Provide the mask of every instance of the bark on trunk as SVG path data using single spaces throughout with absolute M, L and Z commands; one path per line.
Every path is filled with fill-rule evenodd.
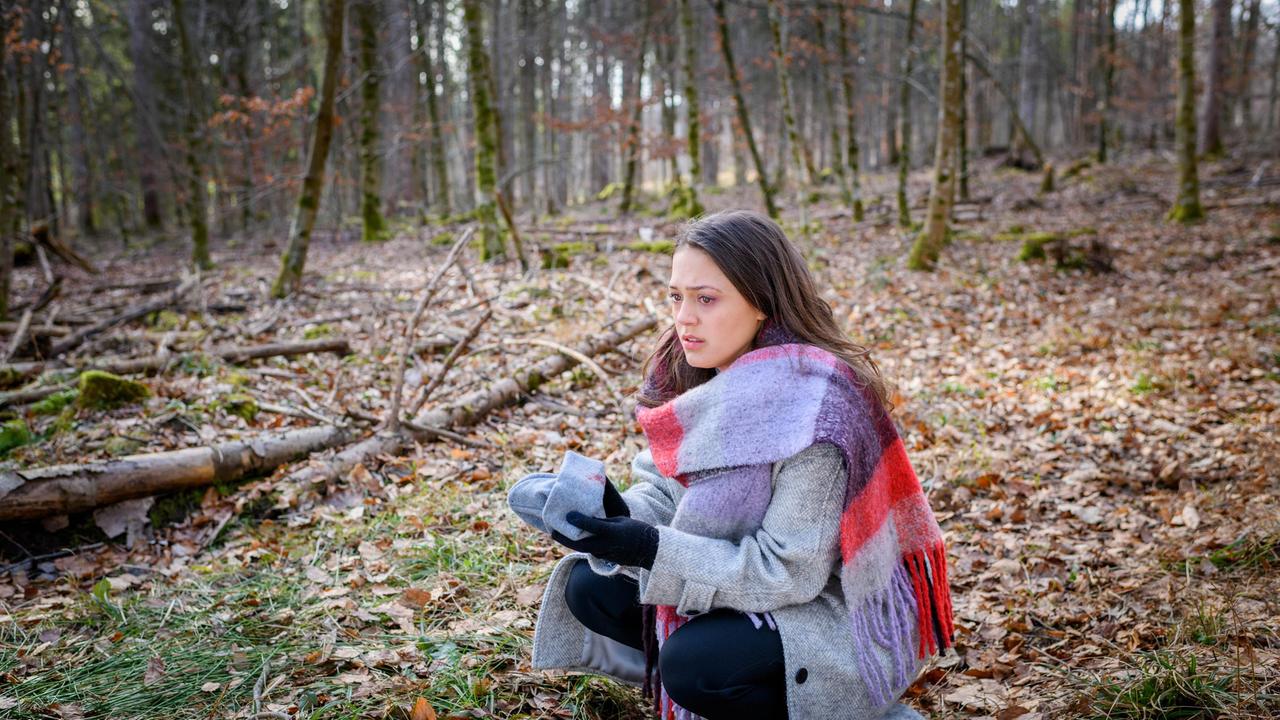
M 354 8 L 360 37 L 359 48 L 359 66 L 362 74 L 361 95 L 361 130 L 359 144 L 361 179 L 360 195 L 361 199 L 362 236 L 364 242 L 380 241 L 387 238 L 387 225 L 382 210 L 382 162 L 380 150 L 380 101 L 381 71 L 378 60 L 378 32 L 381 22 L 380 0 L 361 0 Z
M 961 0 L 944 0 L 943 37 L 943 67 L 939 95 L 938 136 L 935 151 L 935 167 L 925 226 L 916 239 L 910 254 L 909 265 L 913 270 L 932 269 L 945 242 L 955 179 L 954 165 L 955 138 L 958 125 L 958 108 L 960 97 L 960 69 L 959 43 Z
M 767 171 L 753 135 L 748 111 L 732 50 L 730 41 L 725 0 L 714 0 L 714 7 L 721 49 L 732 90 L 739 124 L 756 169 L 758 182 L 768 214 L 771 218 L 778 219 L 779 215 Z
M 248 440 L 235 441 L 204 447 L 152 454 L 128 456 L 108 461 L 78 465 L 74 464 L 0 473 L 0 521 L 31 519 L 86 511 L 127 500 L 240 479 L 255 474 L 267 473 L 280 465 L 322 450 L 350 442 L 354 431 L 335 427 L 314 427 Z
M 504 239 L 498 224 L 495 195 L 496 189 L 496 158 L 498 139 L 494 106 L 490 94 L 492 83 L 489 70 L 489 59 L 484 46 L 480 0 L 464 0 L 463 6 L 466 31 L 466 41 L 470 72 L 468 73 L 474 118 L 475 150 L 475 216 L 479 223 L 480 261 L 502 258 L 506 253 Z
M 315 126 L 308 167 L 290 230 L 290 243 L 282 260 L 281 269 L 272 289 L 272 296 L 279 298 L 287 296 L 300 286 L 310 240 L 318 213 L 324 184 L 325 169 L 333 132 L 335 99 L 343 39 L 345 0 L 331 0 L 326 26 L 326 52 L 320 105 Z
M 1199 201 L 1196 146 L 1195 89 L 1194 67 L 1195 15 L 1194 0 L 1179 0 L 1179 73 L 1176 128 L 1179 179 L 1177 199 L 1170 213 L 1170 219 L 1180 222 L 1191 222 L 1203 218 L 1203 209 Z
M 192 263 L 203 270 L 213 266 L 208 246 L 209 235 L 207 220 L 205 176 L 203 167 L 205 142 L 204 131 L 200 118 L 201 96 L 194 41 L 190 34 L 184 8 L 184 0 L 173 0 L 173 13 L 178 32 L 181 58 L 181 69 L 186 95 L 184 114 L 185 154 L 188 176 L 187 219 L 190 224 L 192 237 Z
M 1223 148 L 1221 124 L 1225 97 L 1225 89 L 1224 85 L 1230 32 L 1232 0 L 1213 0 L 1213 9 L 1212 36 L 1208 61 L 1206 82 L 1200 126 L 1201 134 L 1199 140 L 1200 152 L 1207 155 L 1216 155 L 1221 153 Z
M 898 171 L 897 198 L 898 222 L 901 227 L 911 226 L 910 207 L 907 189 L 910 167 L 912 131 L 910 117 L 910 99 L 911 93 L 910 80 L 913 62 L 915 29 L 918 6 L 918 0 L 910 0 L 906 33 L 906 43 L 901 62 L 902 77 L 899 85 L 898 112 L 900 126 L 899 133 L 899 145 L 897 153 Z

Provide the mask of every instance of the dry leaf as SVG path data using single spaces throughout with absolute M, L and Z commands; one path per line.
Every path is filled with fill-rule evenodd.
M 436 720 L 437 716 L 434 710 L 425 698 L 420 697 L 416 699 L 410 715 L 410 720 Z

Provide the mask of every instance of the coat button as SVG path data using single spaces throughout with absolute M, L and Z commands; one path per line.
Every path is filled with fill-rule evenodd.
M 797 672 L 795 676 L 795 682 L 798 684 L 803 684 L 807 679 L 808 672 L 806 668 L 800 668 Z
M 701 611 L 694 609 L 689 609 L 686 614 L 689 616 L 694 616 L 699 615 Z

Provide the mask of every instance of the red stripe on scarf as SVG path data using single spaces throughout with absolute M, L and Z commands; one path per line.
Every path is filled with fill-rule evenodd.
M 842 559 L 847 564 L 868 539 L 879 531 L 890 511 L 895 511 L 895 522 L 904 514 L 899 508 L 902 501 L 921 494 L 920 485 L 906 455 L 901 439 L 896 439 L 882 453 L 881 458 L 871 478 L 860 494 L 851 501 L 842 514 L 840 537 Z M 899 528 L 899 542 L 912 537 L 903 533 L 906 528 Z
M 638 408 L 637 417 L 643 428 L 651 449 L 653 459 L 656 466 L 662 474 L 668 477 L 676 477 L 678 453 L 681 442 L 684 436 L 684 431 L 675 411 L 674 403 L 667 403 L 654 408 Z

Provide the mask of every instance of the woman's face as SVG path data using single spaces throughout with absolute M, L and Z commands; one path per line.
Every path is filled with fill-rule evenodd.
M 765 316 L 744 298 L 705 251 L 691 246 L 683 246 L 674 253 L 669 287 L 671 308 L 679 340 L 689 365 L 701 368 L 715 368 L 722 371 L 748 350 Z

